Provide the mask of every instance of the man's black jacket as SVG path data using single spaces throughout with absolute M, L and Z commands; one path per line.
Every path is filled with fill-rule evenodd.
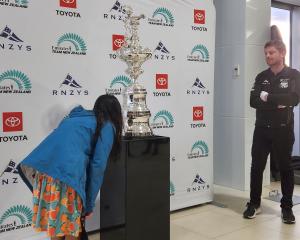
M 293 108 L 295 106 L 299 103 L 300 99 L 300 73 L 296 70 L 288 67 L 284 67 L 282 71 L 276 75 L 270 70 L 270 68 L 264 71 L 257 75 L 254 85 L 251 91 L 250 100 L 250 106 L 256 109 L 256 126 L 277 128 L 278 127 L 289 126 L 287 125 L 293 126 L 294 119 Z M 265 102 L 260 99 L 260 95 L 261 91 L 265 91 L 269 93 L 267 98 L 267 102 Z M 281 105 L 282 106 L 287 106 L 284 108 L 277 108 Z

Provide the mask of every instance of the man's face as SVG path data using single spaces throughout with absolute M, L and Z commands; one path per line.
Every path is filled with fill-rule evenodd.
M 280 52 L 280 51 L 275 48 L 274 46 L 271 46 L 264 49 L 266 62 L 270 67 L 276 65 L 283 63 L 284 63 L 285 53 L 285 51 Z

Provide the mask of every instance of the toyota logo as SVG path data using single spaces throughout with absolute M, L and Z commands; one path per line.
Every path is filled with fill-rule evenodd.
M 203 114 L 203 112 L 199 109 L 198 109 L 194 111 L 194 116 L 197 118 L 201 118 Z
M 167 81 L 166 79 L 161 77 L 162 78 L 158 78 L 157 80 L 157 84 L 161 86 L 166 85 Z
M 121 48 L 125 41 L 122 39 L 115 39 L 114 41 L 114 45 L 119 48 Z
M 62 0 L 63 2 L 67 4 L 71 4 L 75 2 L 77 0 Z
M 196 13 L 198 14 L 194 14 L 196 15 L 194 16 L 197 21 L 203 21 L 205 17 L 203 13 Z
M 21 120 L 17 117 L 10 117 L 5 120 L 5 125 L 12 128 L 15 127 L 19 126 L 21 124 Z

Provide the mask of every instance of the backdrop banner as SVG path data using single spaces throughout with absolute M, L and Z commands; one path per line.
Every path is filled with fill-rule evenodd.
M 127 65 L 117 58 L 116 51 L 124 42 L 124 6 L 129 5 L 133 8 L 135 15 L 145 14 L 146 18 L 142 20 L 139 30 L 140 44 L 151 49 L 153 54 L 152 58 L 143 65 L 144 72 L 137 81 L 147 88 L 147 104 L 151 112 L 150 124 L 155 134 L 171 137 L 171 166 L 170 191 L 171 211 L 212 201 L 213 197 L 213 115 L 215 36 L 215 9 L 212 0 L 91 0 L 87 1 L 79 0 L 0 0 L 0 123 L 0 149 L 1 153 L 0 164 L 0 240 L 33 239 L 45 239 L 43 235 L 35 233 L 31 228 L 32 206 L 31 194 L 20 178 L 15 167 L 26 156 L 52 131 L 74 106 L 79 105 L 91 109 L 97 97 L 105 93 L 114 94 L 123 103 L 121 90 L 130 84 L 131 80 L 125 72 Z M 88 230 L 99 230 L 99 197 L 96 210 L 93 218 L 88 223 Z M 148 178 L 156 178 L 154 173 Z

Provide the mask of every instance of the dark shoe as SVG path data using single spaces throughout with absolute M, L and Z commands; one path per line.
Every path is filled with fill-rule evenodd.
M 293 224 L 297 221 L 295 221 L 295 217 L 291 208 L 282 208 L 281 216 L 283 223 L 289 224 Z
M 247 207 L 243 214 L 243 217 L 247 219 L 252 219 L 256 217 L 256 214 L 259 214 L 261 211 L 260 207 L 257 207 L 252 204 L 249 201 L 246 206 L 247 206 Z

